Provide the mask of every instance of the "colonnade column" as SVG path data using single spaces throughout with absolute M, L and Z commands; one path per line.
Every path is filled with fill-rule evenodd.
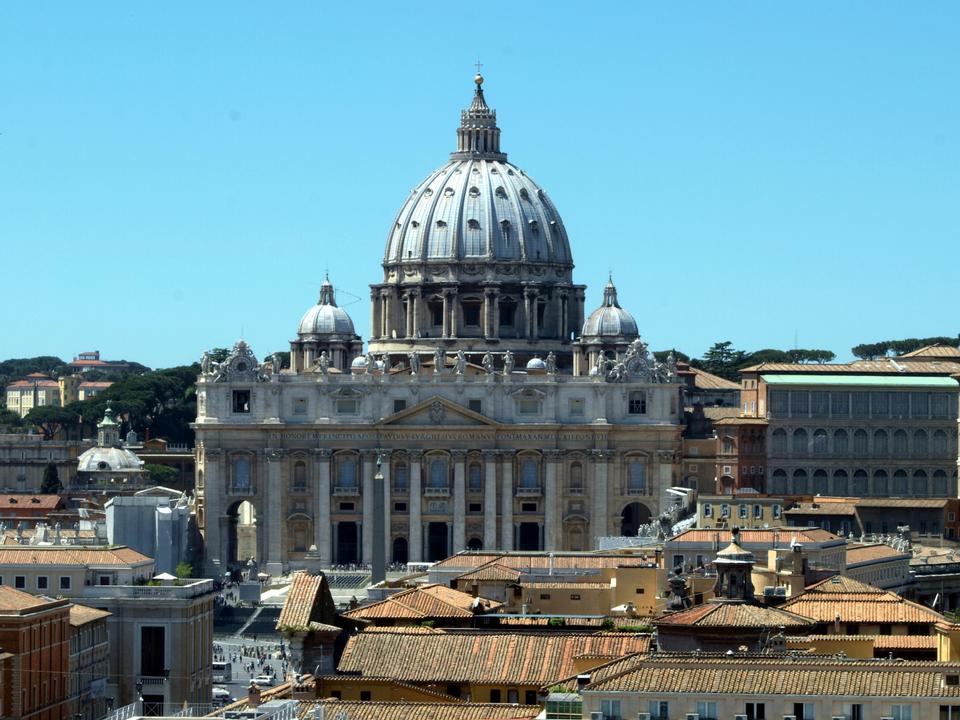
M 442 331 L 441 335 L 445 338 L 450 336 L 450 316 L 449 307 L 450 307 L 448 290 L 444 289 L 441 294 L 442 298 Z
M 457 337 L 459 331 L 458 324 L 458 313 L 457 290 L 452 288 L 449 292 L 449 298 L 448 302 L 449 306 L 449 337 Z
M 410 337 L 416 337 L 419 332 L 419 289 L 414 289 L 410 291 L 412 300 L 411 327 Z
M 423 527 L 422 522 L 422 510 L 421 465 L 422 451 L 410 451 L 409 491 L 409 523 L 408 554 L 410 562 L 421 562 L 423 545 L 422 536 Z
M 380 471 L 383 477 L 384 509 L 384 515 L 383 519 L 384 527 L 384 557 L 387 564 L 392 563 L 392 513 L 393 509 L 391 500 L 392 496 L 391 489 L 391 458 L 390 451 L 386 450 L 379 450 L 382 461 Z
M 265 453 L 267 469 L 267 484 L 265 496 L 266 504 L 266 545 L 265 549 L 266 563 L 266 572 L 275 577 L 280 576 L 283 572 L 283 566 L 286 554 L 282 547 L 282 530 L 285 524 L 282 515 L 282 503 L 286 494 L 283 485 L 282 469 L 283 461 L 286 451 L 282 449 L 267 449 Z
M 453 554 L 462 551 L 466 548 L 466 530 L 465 525 L 466 503 L 465 468 L 466 450 L 453 450 L 452 454 L 454 461 L 453 522 L 453 536 L 452 540 Z
M 405 315 L 404 333 L 406 337 L 412 337 L 413 333 L 412 325 L 413 315 L 413 304 L 412 295 L 409 291 L 403 294 L 402 300 L 404 301 Z
M 224 513 L 223 503 L 226 490 L 225 475 L 221 474 L 222 451 L 218 448 L 203 448 L 204 460 L 203 469 L 204 473 L 203 488 L 204 510 L 204 540 L 206 548 L 206 561 L 208 572 L 215 573 L 215 577 L 222 577 L 228 566 L 230 558 L 227 557 L 226 542 L 227 536 L 222 527 L 226 520 Z
M 317 483 L 315 488 L 314 531 L 314 540 L 323 568 L 332 565 L 331 540 L 331 509 L 330 464 L 331 452 L 328 448 L 313 450 L 317 467 Z
M 501 526 L 501 543 L 500 550 L 509 551 L 513 549 L 514 532 L 513 513 L 514 494 L 513 489 L 513 451 L 503 451 L 502 455 L 501 476 L 502 487 Z
M 380 295 L 380 291 L 376 289 L 371 289 L 370 293 L 371 307 L 371 334 L 373 338 L 380 337 L 382 328 L 382 301 Z
M 593 461 L 593 509 L 590 526 L 590 530 L 593 537 L 592 547 L 598 550 L 599 544 L 598 538 L 608 535 L 608 467 L 607 462 L 610 452 L 602 450 L 595 450 L 590 453 Z
M 558 538 L 560 534 L 558 510 L 558 499 L 557 466 L 562 457 L 563 452 L 559 450 L 545 450 L 546 459 L 545 480 L 545 498 L 544 521 L 545 527 L 544 546 L 547 551 L 559 549 Z
M 570 331 L 568 324 L 569 296 L 567 292 L 562 292 L 559 296 L 559 330 L 558 335 L 562 341 L 569 341 L 570 335 Z
M 391 329 L 396 326 L 394 317 L 395 307 L 394 297 L 395 293 L 393 289 L 384 292 L 383 331 L 381 334 L 384 337 L 390 337 Z
M 361 553 L 362 563 L 369 565 L 372 561 L 373 537 L 374 533 L 373 500 L 373 478 L 375 467 L 376 454 L 370 450 L 362 452 L 362 480 L 361 497 L 362 514 Z
M 524 337 L 528 338 L 532 338 L 532 326 L 531 321 L 534 290 L 530 288 L 525 288 L 523 293 L 524 297 Z
M 497 514 L 496 501 L 497 497 L 496 480 L 496 468 L 497 450 L 484 450 L 484 500 L 483 504 L 484 514 L 484 527 L 483 548 L 487 551 L 498 549 L 497 540 L 496 522 Z
M 490 337 L 495 338 L 499 338 L 500 310 L 499 306 L 500 300 L 500 291 L 495 288 L 492 291 L 492 324 Z

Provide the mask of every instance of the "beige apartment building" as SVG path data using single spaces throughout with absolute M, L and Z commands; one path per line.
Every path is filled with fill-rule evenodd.
M 109 671 L 109 644 L 107 622 L 110 613 L 74 603 L 70 607 L 70 628 L 69 686 L 72 717 L 76 720 L 99 720 L 107 712 L 106 693 Z
M 25 378 L 14 382 L 6 386 L 6 403 L 7 409 L 24 417 L 35 407 L 48 406 L 61 406 L 59 382 L 42 373 L 32 373 Z

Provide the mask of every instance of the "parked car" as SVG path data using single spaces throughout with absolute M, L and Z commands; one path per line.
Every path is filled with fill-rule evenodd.
M 274 677 L 265 674 L 261 674 L 251 679 L 251 683 L 255 683 L 259 686 L 273 686 L 275 683 Z
M 235 700 L 231 697 L 228 689 L 221 687 L 212 687 L 212 696 L 215 703 L 227 704 Z

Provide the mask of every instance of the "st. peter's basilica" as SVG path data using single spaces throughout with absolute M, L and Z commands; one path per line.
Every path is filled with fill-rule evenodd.
M 372 328 L 365 353 L 351 317 L 337 305 L 334 286 L 325 279 L 317 304 L 305 311 L 290 346 L 289 370 L 275 356 L 259 361 L 242 340 L 223 363 L 204 358 L 198 384 L 198 518 L 205 535 L 207 571 L 219 574 L 254 557 L 268 572 L 372 561 L 376 523 L 380 523 L 387 562 L 430 561 L 464 549 L 583 550 L 596 547 L 599 536 L 632 534 L 658 514 L 666 489 L 677 483 L 682 410 L 674 359 L 654 360 L 640 337 L 634 316 L 620 306 L 612 280 L 605 285 L 599 307 L 585 315 L 586 286 L 573 283 L 573 257 L 564 224 L 548 195 L 501 151 L 496 112 L 487 106 L 479 74 L 471 106 L 461 113 L 456 149 L 448 162 L 417 185 L 401 207 L 387 236 L 382 279 L 371 285 Z M 383 475 L 383 497 L 376 503 L 373 490 L 375 473 Z

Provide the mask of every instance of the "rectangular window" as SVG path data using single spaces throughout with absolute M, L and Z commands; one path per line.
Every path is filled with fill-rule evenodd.
M 891 414 L 895 417 L 906 418 L 909 414 L 909 393 L 901 392 L 891 394 Z
M 582 598 L 580 594 L 570 594 L 570 600 L 574 600 L 578 601 Z
M 407 502 L 395 502 L 394 505 L 394 512 L 402 513 L 407 511 Z
M 491 689 L 489 698 L 491 703 L 501 703 L 501 689 Z
M 871 394 L 871 403 L 872 407 L 871 412 L 872 416 L 877 417 L 886 417 L 889 415 L 890 405 L 890 393 L 885 391 L 881 392 L 875 392 Z
M 849 415 L 849 402 L 850 398 L 848 392 L 831 392 L 831 414 L 834 416 L 845 416 Z
M 738 509 L 738 517 L 741 519 L 748 519 L 748 506 L 745 504 L 739 504 Z
M 891 706 L 891 714 L 892 720 L 912 720 L 912 705 L 896 704 Z
M 604 720 L 622 720 L 621 701 L 619 700 L 601 700 L 601 710 Z
M 713 509 L 711 504 L 705 504 L 703 507 L 703 515 L 706 519 L 712 517 L 713 513 Z
M 699 720 L 718 720 L 717 709 L 717 703 L 713 701 L 698 701 L 696 704 Z
M 482 414 L 483 405 L 481 399 L 478 399 L 469 399 L 467 405 L 468 409 L 475 413 Z
M 669 701 L 652 700 L 648 702 L 648 710 L 652 720 L 669 720 L 670 715 L 669 710 Z
M 780 518 L 782 514 L 782 507 L 778 504 L 774 504 L 772 508 L 773 517 L 776 519 Z
M 852 404 L 852 414 L 856 417 L 868 417 L 870 412 L 870 394 L 867 392 L 851 392 Z
M 407 401 L 404 399 L 393 399 L 393 412 L 396 413 L 400 412 L 406 409 Z
M 340 502 L 339 507 L 340 511 L 345 512 L 353 512 L 355 509 L 355 503 L 351 502 Z
M 481 503 L 472 502 L 468 504 L 468 513 L 482 513 L 482 507 Z
M 147 626 L 141 627 L 140 650 L 140 673 L 147 676 L 162 677 L 167 667 L 165 659 L 165 628 L 157 626 Z
M 234 390 L 232 393 L 232 413 L 250 413 L 250 404 L 251 394 L 249 390 Z
M 787 391 L 771 391 L 769 395 L 769 407 L 771 417 L 780 418 L 787 416 L 789 407 L 789 396 Z
M 931 395 L 930 399 L 931 407 L 931 415 L 935 418 L 944 418 L 949 417 L 949 396 L 943 393 L 936 393 Z
M 809 414 L 809 392 L 805 391 L 790 391 L 790 413 L 792 417 L 807 417 Z
M 521 504 L 521 512 L 530 513 L 537 513 L 537 502 L 525 502 Z
M 721 504 L 721 517 L 726 518 L 730 517 L 730 506 L 727 504 Z
M 628 409 L 628 413 L 632 415 L 646 414 L 646 393 L 643 391 L 634 391 L 629 394 Z
M 810 702 L 793 703 L 793 713 L 797 720 L 815 720 L 815 703 Z
M 829 399 L 830 393 L 826 391 L 811 391 L 811 416 L 816 417 L 824 417 L 828 415 L 829 409 Z
M 745 713 L 747 717 L 747 720 L 766 720 L 765 709 L 765 704 L 757 702 L 747 702 L 745 705 Z
M 754 519 L 761 519 L 763 515 L 763 506 L 758 504 L 753 506 L 753 515 Z
M 538 399 L 523 398 L 518 401 L 518 413 L 521 415 L 534 415 L 539 414 L 539 410 L 540 404 Z
M 359 401 L 355 398 L 338 398 L 336 401 L 336 410 L 337 414 L 346 415 L 353 415 L 358 413 L 359 407 Z
M 540 600 L 549 600 L 552 596 L 548 593 L 542 593 L 538 596 Z
M 465 326 L 476 327 L 480 325 L 481 307 L 479 303 L 469 302 L 463 302 L 462 306 L 464 322 Z
M 584 400 L 581 398 L 569 398 L 569 414 L 572 416 L 583 416 L 584 412 Z
M 46 576 L 38 576 L 36 579 L 37 590 L 44 590 L 48 589 L 49 585 L 49 578 Z
M 297 397 L 293 399 L 293 415 L 307 415 L 307 399 L 304 397 Z
M 103 586 L 107 586 L 111 584 L 111 577 L 108 575 L 99 575 L 98 578 L 98 585 Z
M 928 417 L 930 413 L 929 400 L 929 396 L 927 393 L 915 392 L 911 394 L 911 413 L 912 417 L 920 418 L 924 418 Z
M 71 578 L 68 576 L 60 576 L 59 581 L 59 588 L 62 590 L 67 590 L 71 589 Z
M 843 708 L 843 714 L 847 720 L 864 720 L 864 716 L 861 704 L 851 703 L 844 703 Z
M 19 576 L 15 576 L 15 583 L 14 587 L 17 589 L 26 589 L 26 577 L 21 575 L 17 575 Z

